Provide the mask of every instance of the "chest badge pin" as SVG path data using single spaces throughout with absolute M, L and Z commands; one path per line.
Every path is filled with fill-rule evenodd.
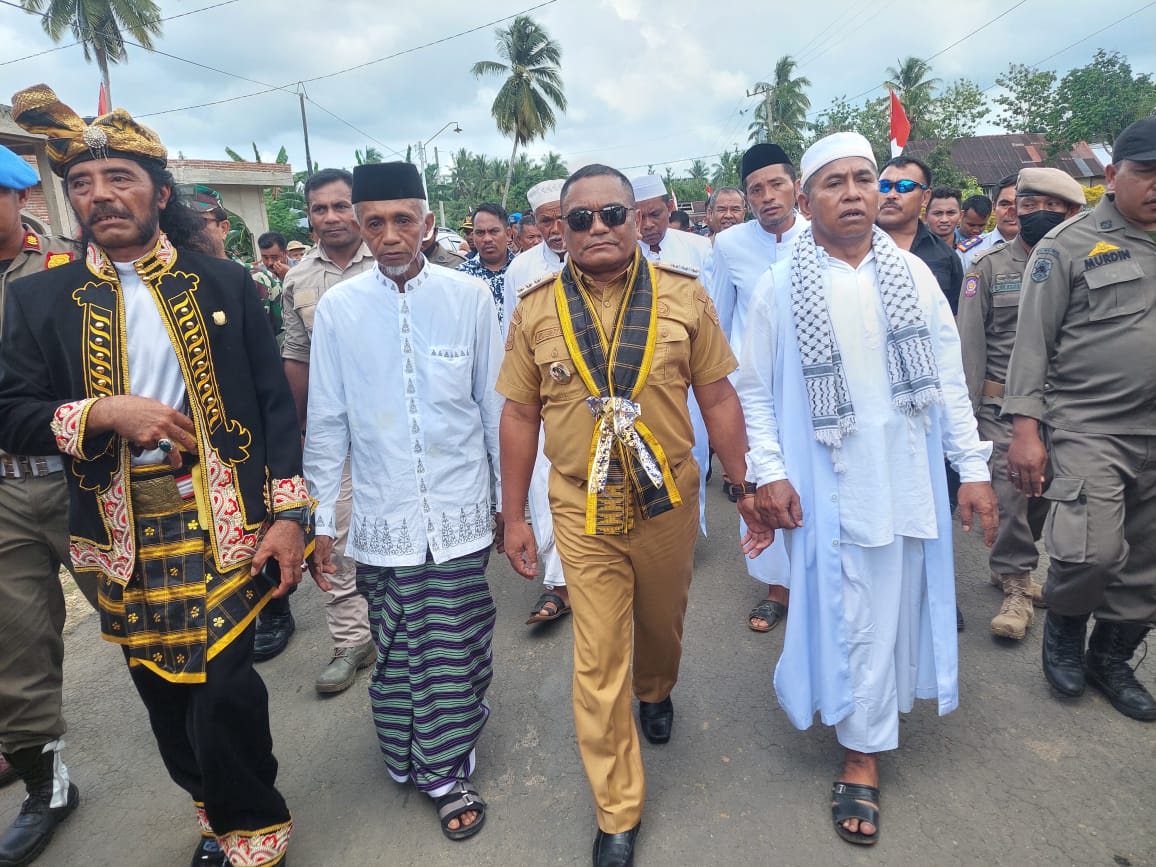
M 560 384 L 566 384 L 571 381 L 572 375 L 565 363 L 559 361 L 553 363 L 550 367 L 549 372 L 551 379 Z

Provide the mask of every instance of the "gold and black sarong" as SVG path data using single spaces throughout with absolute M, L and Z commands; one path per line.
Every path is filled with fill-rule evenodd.
M 215 568 L 210 538 L 204 527 L 195 497 L 182 498 L 173 470 L 166 465 L 149 465 L 132 469 L 131 492 L 138 555 L 132 576 L 125 587 L 106 577 L 98 588 L 102 636 L 126 649 L 130 666 L 144 666 L 167 681 L 178 683 L 204 683 L 206 664 L 245 630 L 268 600 L 276 586 L 264 574 L 250 575 L 250 563 L 224 573 Z

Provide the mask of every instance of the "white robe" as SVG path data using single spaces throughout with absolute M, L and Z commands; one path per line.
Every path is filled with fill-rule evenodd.
M 916 257 L 900 250 L 912 274 L 933 342 L 944 401 L 927 412 L 926 424 L 914 425 L 891 409 L 889 395 L 881 408 L 878 387 L 888 392 L 882 304 L 872 300 L 875 272 L 871 253 L 856 269 L 836 262 L 829 270 L 829 311 L 861 430 L 844 439 L 845 473 L 835 474 L 831 450 L 815 441 L 790 299 L 790 261 L 772 267 L 768 287 L 752 304 L 737 385 L 744 407 L 751 446 L 749 471 L 760 485 L 788 478 L 802 499 L 803 527 L 784 532 L 790 553 L 792 597 L 783 650 L 774 677 L 779 702 L 796 728 L 809 728 L 816 711 L 826 725 L 838 725 L 862 706 L 862 684 L 881 681 L 852 661 L 858 612 L 844 611 L 847 576 L 842 549 L 845 543 L 869 552 L 910 537 L 902 534 L 931 535 L 920 540 L 922 574 L 903 577 L 914 597 L 897 626 L 912 657 L 902 678 L 891 678 L 892 688 L 903 691 L 888 702 L 899 709 L 909 708 L 913 698 L 937 698 L 941 715 L 958 706 L 958 668 L 954 602 L 954 564 L 944 462 L 945 453 L 965 482 L 989 480 L 987 461 L 992 445 L 979 440 L 963 374 L 958 335 L 950 309 L 928 267 Z M 882 467 L 888 486 L 882 496 L 863 486 L 865 479 L 880 479 Z M 894 646 L 881 655 L 894 664 Z

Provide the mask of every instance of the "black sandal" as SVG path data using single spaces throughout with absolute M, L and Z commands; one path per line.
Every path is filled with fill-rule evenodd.
M 833 785 L 831 811 L 836 832 L 843 839 L 856 845 L 872 845 L 877 842 L 881 828 L 879 808 L 880 795 L 879 788 L 837 781 Z M 867 822 L 875 826 L 875 833 L 870 835 L 857 831 L 853 832 L 844 827 L 842 823 L 850 819 L 858 819 L 860 823 Z
M 457 841 L 467 839 L 480 831 L 485 821 L 486 802 L 481 799 L 475 787 L 467 781 L 457 781 L 449 792 L 434 801 L 443 832 L 447 838 Z M 448 827 L 449 822 L 460 817 L 467 812 L 477 812 L 478 816 L 473 823 L 454 829 Z
M 779 624 L 786 615 L 788 609 L 781 603 L 768 599 L 764 599 L 748 614 L 748 625 L 751 630 L 762 633 L 769 632 Z M 766 621 L 768 625 L 764 627 L 755 626 L 753 622 L 756 618 Z
M 553 621 L 571 613 L 571 607 L 561 596 L 553 592 L 545 591 L 539 597 L 534 608 L 525 624 L 528 625 Z M 550 605 L 554 606 L 554 612 L 543 616 L 540 612 Z

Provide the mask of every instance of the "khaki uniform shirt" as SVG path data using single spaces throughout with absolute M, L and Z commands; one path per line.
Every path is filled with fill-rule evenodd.
M 1015 340 L 1022 284 L 1028 253 L 1021 242 L 1014 240 L 982 254 L 973 261 L 971 270 L 964 277 L 957 317 L 965 376 L 973 409 L 978 410 L 982 404 L 1002 405 L 1001 397 L 982 397 L 984 380 L 1002 384 L 1006 382 L 1008 365 Z
M 344 280 L 369 270 L 375 266 L 375 259 L 363 242 L 347 266 L 342 270 L 326 255 L 319 244 L 307 253 L 298 264 L 291 268 L 284 279 L 282 291 L 282 313 L 284 341 L 281 348 L 282 359 L 308 363 L 316 305 L 325 292 Z
M 1048 233 L 1036 246 L 1026 266 L 1016 339 L 1009 369 L 1003 413 L 1038 418 L 1053 427 L 1073 432 L 1112 435 L 1156 435 L 1156 244 L 1146 232 L 1128 223 L 1106 195 L 1091 212 L 1083 213 Z
M 580 484 L 588 478 L 590 448 L 595 422 L 585 400 L 590 396 L 572 361 L 562 335 L 551 278 L 523 295 L 511 318 L 504 361 L 497 382 L 497 391 L 516 403 L 540 403 L 545 433 L 544 451 L 556 471 Z M 658 312 L 656 346 L 651 372 L 637 397 L 642 419 L 660 443 L 673 469 L 689 458 L 694 436 L 687 403 L 687 387 L 717 382 L 738 367 L 723 333 L 713 304 L 699 281 L 655 266 Z M 611 332 L 626 286 L 626 274 L 607 284 L 586 283 L 607 333 Z
M 70 263 L 80 256 L 80 244 L 66 238 L 38 233 L 28 226 L 24 225 L 25 234 L 23 248 L 0 274 L 0 325 L 3 320 L 5 288 L 19 278 L 40 272 L 49 268 Z
M 456 270 L 458 266 L 465 262 L 465 257 L 449 251 L 444 248 L 440 243 L 435 243 L 426 254 L 426 258 L 430 263 Z

